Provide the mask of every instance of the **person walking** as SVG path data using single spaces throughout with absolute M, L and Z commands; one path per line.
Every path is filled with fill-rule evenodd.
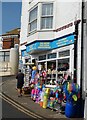
M 19 72 L 16 77 L 17 81 L 17 85 L 18 93 L 18 97 L 21 97 L 22 95 L 22 89 L 24 82 L 24 73 L 20 72 L 22 71 L 20 69 Z

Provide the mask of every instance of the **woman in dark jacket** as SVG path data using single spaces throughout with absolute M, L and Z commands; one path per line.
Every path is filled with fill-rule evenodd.
M 17 85 L 18 93 L 19 93 L 18 97 L 22 96 L 22 89 L 24 82 L 24 75 L 21 71 L 20 69 L 19 72 L 16 77 L 17 81 Z

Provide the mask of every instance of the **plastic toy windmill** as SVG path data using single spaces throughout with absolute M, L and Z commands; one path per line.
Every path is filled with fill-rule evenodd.
M 74 83 L 69 83 L 69 82 L 64 86 L 63 91 L 65 93 L 66 97 L 67 100 L 71 100 L 76 101 L 80 98 L 80 88 L 78 84 Z

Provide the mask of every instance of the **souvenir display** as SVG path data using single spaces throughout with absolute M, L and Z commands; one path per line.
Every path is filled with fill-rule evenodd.
M 33 67 L 32 70 L 33 68 L 31 75 L 31 79 L 29 85 L 31 89 L 31 98 L 35 103 L 39 103 L 39 104 L 41 107 L 47 109 L 45 108 L 50 108 L 51 110 L 55 110 L 59 112 L 65 112 L 65 115 L 68 117 L 72 117 L 76 116 L 76 112 L 74 111 L 76 111 L 78 107 L 77 106 L 78 101 L 80 98 L 80 88 L 78 84 L 74 83 L 69 80 L 68 79 L 67 71 L 66 74 L 65 72 L 63 77 L 60 75 L 56 81 L 56 72 L 55 67 L 52 63 L 52 65 L 51 69 L 48 69 L 47 73 L 44 69 L 40 69 L 40 71 L 37 70 L 36 66 Z M 62 73 L 58 73 L 60 74 Z M 27 74 L 26 75 L 27 77 Z
M 46 88 L 45 90 L 43 102 L 43 108 L 47 108 L 47 105 L 50 92 L 50 88 Z

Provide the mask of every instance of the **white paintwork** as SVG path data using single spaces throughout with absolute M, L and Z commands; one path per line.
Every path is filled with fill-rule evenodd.
M 11 72 L 14 76 L 18 71 L 18 62 L 19 64 L 18 60 L 19 56 L 18 51 L 16 48 L 11 48 L 10 51 L 10 62 L 11 68 Z
M 21 32 L 20 39 L 21 43 L 25 42 L 27 41 L 28 43 L 32 42 L 36 40 L 49 40 L 63 36 L 68 34 L 74 32 L 74 26 L 75 28 L 74 24 L 73 26 L 59 32 L 56 32 L 48 30 L 49 31 L 44 30 L 44 31 L 40 29 L 41 19 L 41 6 L 42 2 L 52 2 L 54 3 L 54 7 L 53 10 L 54 8 L 53 16 L 54 14 L 53 21 L 53 29 L 51 30 L 54 30 L 70 23 L 75 21 L 76 20 L 81 19 L 81 3 L 79 2 L 61 2 L 57 0 L 37 0 L 29 1 L 32 3 L 28 4 L 28 2 L 24 2 L 24 0 L 23 1 L 22 6 L 22 10 L 21 25 Z M 28 22 L 29 12 L 29 8 L 31 11 L 31 9 L 36 6 L 35 5 L 37 6 L 38 4 L 38 17 L 37 26 L 37 30 L 34 34 L 27 36 L 28 34 Z
M 25 2 L 25 0 L 22 0 L 22 8 L 21 21 L 21 25 L 20 38 L 20 44 L 21 44 L 27 41 L 27 33 L 28 21 L 29 17 L 28 19 L 28 0 Z

